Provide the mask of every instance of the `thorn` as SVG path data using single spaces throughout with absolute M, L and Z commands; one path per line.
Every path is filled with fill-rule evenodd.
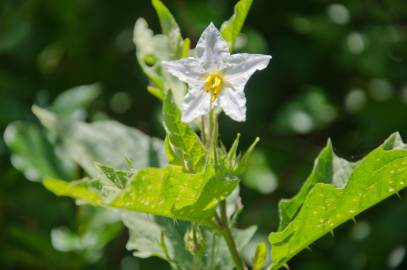
M 287 263 L 284 263 L 283 266 L 285 269 L 289 270 L 290 269 Z
M 398 191 L 395 192 L 395 193 L 399 200 L 400 199 L 401 200 L 402 199 Z
M 333 239 L 335 236 L 334 231 L 332 230 L 331 229 L 330 233 Z
M 312 250 L 310 246 L 307 246 L 306 249 L 311 252 L 312 252 Z
M 357 221 L 356 221 L 355 217 L 353 217 L 351 218 L 354 223 L 355 225 Z

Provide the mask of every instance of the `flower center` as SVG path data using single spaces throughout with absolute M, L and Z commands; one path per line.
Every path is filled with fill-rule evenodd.
M 205 81 L 205 88 L 206 92 L 211 92 L 211 102 L 214 102 L 216 99 L 219 93 L 221 92 L 223 84 L 223 78 L 221 74 L 217 72 L 214 72 L 210 74 Z

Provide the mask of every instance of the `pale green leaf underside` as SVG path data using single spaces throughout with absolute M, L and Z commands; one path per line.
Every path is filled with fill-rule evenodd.
M 236 40 L 243 26 L 248 13 L 252 4 L 253 0 L 241 0 L 235 5 L 234 9 L 234 13 L 230 19 L 222 24 L 221 28 L 221 32 L 224 39 L 229 42 L 230 46 L 230 50 L 233 50 Z
M 63 160 L 61 156 L 57 153 L 47 138 L 47 134 L 43 128 L 35 124 L 17 121 L 8 125 L 4 135 L 5 142 L 11 151 L 12 152 L 11 159 L 12 164 L 19 170 L 24 173 L 25 177 L 33 181 L 41 181 L 43 177 L 59 177 L 69 179 L 74 177 L 74 167 L 71 162 Z
M 291 258 L 322 236 L 348 220 L 352 219 L 358 214 L 390 196 L 395 194 L 407 186 L 407 151 L 397 135 L 392 135 L 383 145 L 370 153 L 362 160 L 356 164 L 344 188 L 339 188 L 332 184 L 322 183 L 315 183 L 306 193 L 302 202 L 297 213 L 282 231 L 270 234 L 269 239 L 272 245 L 272 264 L 271 269 L 279 269 Z
M 213 173 L 199 174 L 195 174 L 185 173 L 181 167 L 177 166 L 169 166 L 164 168 L 147 168 L 139 170 L 127 179 L 126 187 L 122 189 L 116 180 L 124 177 L 123 172 L 111 170 L 98 180 L 92 180 L 86 179 L 68 183 L 57 179 L 48 179 L 44 180 L 45 187 L 59 196 L 67 196 L 101 206 L 110 207 L 152 214 L 171 218 L 191 221 L 205 225 L 212 226 L 212 219 L 215 212 L 216 205 L 235 189 L 238 183 L 237 179 L 227 180 L 214 178 Z M 106 172 L 105 168 L 102 172 Z
M 128 164 L 127 160 L 131 161 L 133 167 L 138 168 L 157 166 L 164 166 L 167 162 L 164 153 L 164 146 L 162 141 L 156 138 L 151 137 L 134 128 L 123 125 L 118 122 L 107 120 L 90 123 L 79 121 L 65 121 L 49 111 L 34 105 L 33 111 L 47 129 L 57 135 L 62 141 L 64 152 L 68 157 L 76 162 L 86 171 L 89 176 L 94 177 L 98 176 L 99 170 L 95 167 L 95 162 L 99 162 L 117 168 L 127 168 Z M 50 177 L 56 177 L 51 174 Z

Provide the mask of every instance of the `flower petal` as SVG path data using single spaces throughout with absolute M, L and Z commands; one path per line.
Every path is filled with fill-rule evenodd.
M 230 55 L 228 43 L 224 40 L 219 31 L 211 22 L 208 27 L 204 31 L 201 36 L 196 46 L 195 51 L 196 55 L 200 62 L 203 67 L 209 71 L 217 70 L 221 68 L 224 58 Z
M 197 59 L 192 57 L 188 57 L 183 59 L 171 61 L 163 61 L 162 63 L 169 73 L 176 77 L 180 80 L 186 83 L 191 87 L 196 87 L 200 84 L 203 84 L 204 77 L 205 75 L 205 71 L 200 64 Z
M 182 122 L 191 122 L 196 118 L 202 115 L 208 114 L 210 112 L 211 108 L 210 94 L 205 91 L 202 87 L 196 88 L 191 88 L 188 92 L 184 99 L 182 106 Z
M 236 89 L 229 87 L 225 87 L 220 94 L 219 99 L 219 105 L 227 115 L 235 121 L 242 122 L 246 120 L 246 98 L 243 89 Z
M 243 53 L 241 54 L 234 54 L 229 56 L 224 59 L 225 66 L 221 72 L 224 76 L 226 82 L 232 85 L 233 88 L 243 90 L 247 82 L 256 70 L 261 70 L 267 67 L 272 56 L 267 55 L 255 54 L 249 54 Z

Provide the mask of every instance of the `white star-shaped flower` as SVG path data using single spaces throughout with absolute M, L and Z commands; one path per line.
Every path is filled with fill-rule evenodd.
M 244 88 L 247 82 L 254 72 L 266 68 L 272 56 L 267 55 L 239 53 L 230 55 L 228 43 L 224 40 L 219 31 L 212 23 L 205 29 L 200 38 L 195 49 L 195 56 L 173 61 L 163 61 L 164 67 L 173 75 L 188 85 L 188 92 L 185 97 L 182 106 L 182 121 L 189 122 L 200 116 L 208 114 L 213 108 L 217 107 L 224 111 L 231 118 L 236 121 L 245 121 L 246 117 L 246 98 L 244 92 Z

